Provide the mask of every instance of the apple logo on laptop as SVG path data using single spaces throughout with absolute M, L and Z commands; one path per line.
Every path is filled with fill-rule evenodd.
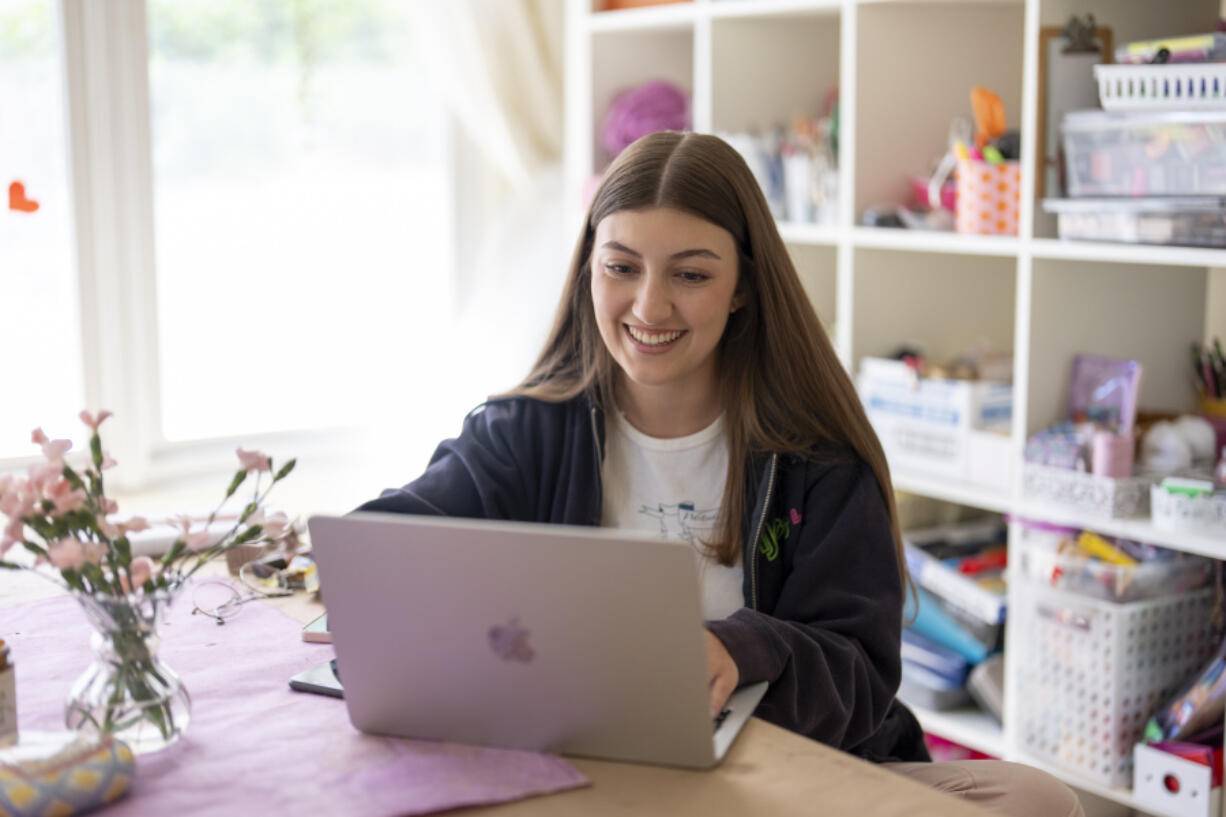
M 528 642 L 530 631 L 520 625 L 519 616 L 513 616 L 506 625 L 491 627 L 488 631 L 488 639 L 492 650 L 501 659 L 505 661 L 519 661 L 527 664 L 532 660 L 535 654 Z

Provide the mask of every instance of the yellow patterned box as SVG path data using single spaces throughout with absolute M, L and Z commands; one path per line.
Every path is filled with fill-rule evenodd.
M 125 794 L 131 782 L 134 766 L 133 756 L 128 746 L 108 736 L 96 736 L 67 732 L 24 732 L 16 745 L 0 751 L 0 817 L 66 817 L 83 813 L 117 799 Z

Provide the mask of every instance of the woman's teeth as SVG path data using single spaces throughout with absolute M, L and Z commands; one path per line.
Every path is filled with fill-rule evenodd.
M 647 333 L 631 326 L 627 326 L 629 332 L 635 340 L 645 345 L 653 346 L 662 345 L 673 342 L 683 334 L 683 331 L 679 330 L 657 333 Z

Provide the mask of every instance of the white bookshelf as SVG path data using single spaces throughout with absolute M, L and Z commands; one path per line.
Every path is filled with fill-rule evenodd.
M 566 173 L 573 201 L 586 180 L 608 163 L 598 144 L 599 123 L 615 92 L 649 78 L 667 77 L 691 93 L 695 131 L 736 131 L 788 123 L 797 110 L 815 116 L 828 90 L 838 86 L 840 98 L 840 181 L 838 222 L 830 227 L 781 223 L 780 231 L 844 363 L 853 372 L 865 356 L 888 355 L 903 343 L 919 343 L 933 358 L 952 356 L 984 338 L 1015 355 L 1011 490 L 1002 493 L 896 468 L 895 485 L 901 490 L 984 509 L 1047 519 L 1226 559 L 1226 540 L 1157 529 L 1148 521 L 1103 521 L 1027 504 L 1020 495 L 1020 458 L 1027 436 L 1059 420 L 1072 356 L 1081 352 L 1140 359 L 1145 368 L 1140 405 L 1145 409 L 1193 410 L 1196 398 L 1185 367 L 1187 345 L 1226 330 L 1207 303 L 1221 300 L 1226 285 L 1226 250 L 1061 241 L 1035 198 L 1033 153 L 1037 123 L 1039 30 L 1089 12 L 1114 31 L 1114 42 L 1215 29 L 1220 0 L 797 0 L 706 0 L 618 12 L 598 12 L 600 0 L 568 0 Z M 1024 149 L 1019 236 L 1003 237 L 881 229 L 858 226 L 866 207 L 904 201 L 907 175 L 924 173 L 943 148 L 951 118 L 970 116 L 969 89 L 983 85 L 1001 95 L 1010 127 L 1020 127 Z M 1008 723 L 1009 697 L 1004 728 L 974 710 L 918 713 L 927 729 L 984 751 L 1027 762 Z M 1048 769 L 1082 788 L 1134 807 L 1130 792 L 1088 785 L 1060 769 Z
M 993 756 L 1002 757 L 1007 755 L 1003 732 L 1000 724 L 980 708 L 973 706 L 944 711 L 931 710 L 908 701 L 903 700 L 918 717 L 926 730 L 967 747 Z

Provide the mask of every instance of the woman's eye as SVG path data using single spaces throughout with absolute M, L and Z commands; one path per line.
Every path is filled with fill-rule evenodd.
M 605 264 L 605 269 L 612 274 L 617 275 L 628 275 L 634 270 L 628 265 L 610 262 Z
M 704 282 L 710 278 L 708 274 L 700 272 L 690 271 L 683 271 L 678 274 L 686 283 L 699 283 Z

